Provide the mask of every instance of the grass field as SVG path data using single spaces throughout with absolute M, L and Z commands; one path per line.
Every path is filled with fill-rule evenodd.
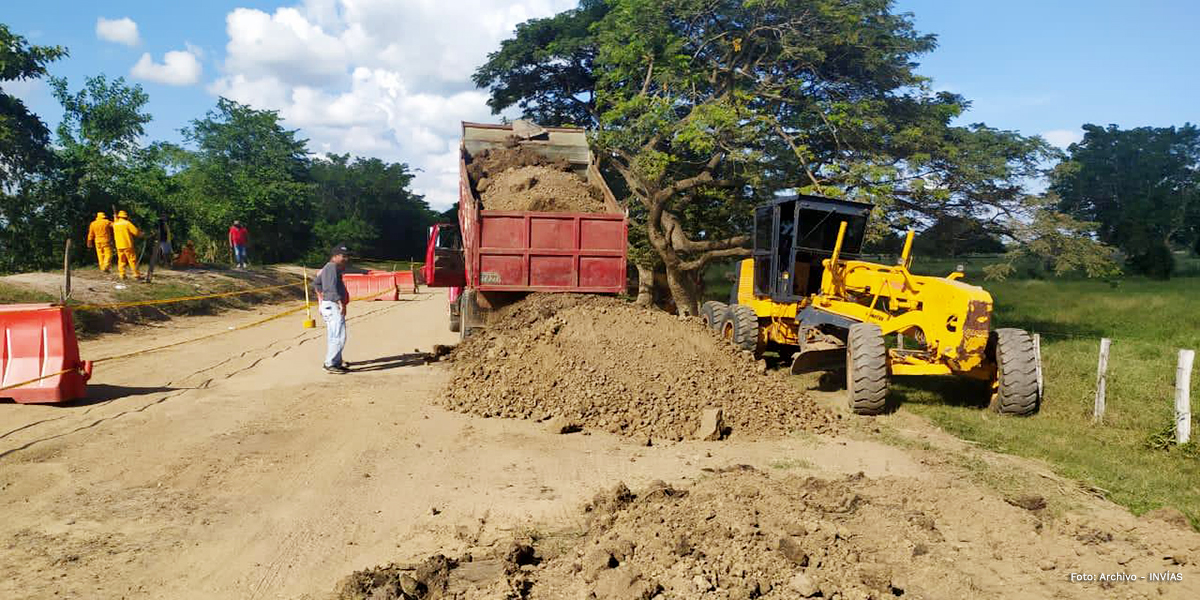
M 996 327 L 1019 327 L 1041 334 L 1046 391 L 1041 413 L 1029 419 L 1001 418 L 981 408 L 986 392 L 962 383 L 913 379 L 897 382 L 895 388 L 906 408 L 925 416 L 948 431 L 992 449 L 1044 460 L 1060 473 L 1106 491 L 1109 497 L 1137 514 L 1168 504 L 1186 513 L 1195 526 L 1200 526 L 1200 452 L 1195 441 L 1184 447 L 1172 446 L 1174 421 L 1173 404 L 1175 370 L 1178 348 L 1200 349 L 1200 278 L 1188 277 L 1166 282 L 1127 278 L 1114 285 L 1103 281 L 1026 280 L 984 284 L 994 297 Z M 1109 362 L 1106 420 L 1101 424 L 1092 424 L 1099 337 L 1113 338 Z M 1194 410 L 1200 413 L 1200 377 L 1193 373 L 1192 392 Z M 1193 432 L 1200 421 L 1193 417 Z
M 984 282 L 981 270 L 997 258 L 917 260 L 913 270 L 917 273 L 945 275 L 963 263 L 967 281 L 988 288 L 995 300 L 995 327 L 1020 327 L 1041 334 L 1046 389 L 1042 413 L 1028 419 L 1002 418 L 986 409 L 988 390 L 983 386 L 952 378 L 907 378 L 894 381 L 893 391 L 905 409 L 924 416 L 948 431 L 990 449 L 1043 460 L 1059 473 L 1105 491 L 1109 498 L 1138 514 L 1166 505 L 1181 510 L 1200 528 L 1200 423 L 1200 371 L 1192 373 L 1193 443 L 1183 447 L 1174 446 L 1173 394 L 1178 349 L 1200 349 L 1200 270 L 1197 259 L 1180 260 L 1180 277 L 1164 282 L 1131 277 L 1111 281 L 1050 278 Z M 1108 373 L 1107 412 L 1104 424 L 1091 423 L 1100 337 L 1112 338 Z M 725 269 L 710 269 L 706 290 L 708 299 L 727 300 L 730 284 Z

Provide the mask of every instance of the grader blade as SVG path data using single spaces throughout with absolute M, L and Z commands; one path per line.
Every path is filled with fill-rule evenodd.
M 812 372 L 837 370 L 845 367 L 846 356 L 845 345 L 824 342 L 812 342 L 804 345 L 802 349 L 795 356 L 791 368 L 792 375 Z

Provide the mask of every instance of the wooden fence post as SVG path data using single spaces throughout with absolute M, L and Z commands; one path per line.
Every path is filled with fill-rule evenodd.
M 1193 350 L 1188 349 L 1179 351 L 1176 380 L 1175 397 L 1176 431 L 1176 442 L 1181 445 L 1188 443 L 1190 439 L 1191 421 L 1190 392 L 1191 373 L 1195 354 Z
M 1100 344 L 1098 371 L 1095 398 L 1093 418 L 1095 422 L 1102 422 L 1105 411 L 1106 375 L 1111 340 L 1108 338 L 1102 338 Z
M 1040 345 L 1040 334 L 1034 333 L 1032 337 L 1033 341 L 1036 364 L 1036 376 L 1038 400 L 1040 402 L 1044 394 L 1044 383 L 1042 367 L 1042 357 Z

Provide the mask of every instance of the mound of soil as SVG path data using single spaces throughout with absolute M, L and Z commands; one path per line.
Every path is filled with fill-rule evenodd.
M 527 166 L 504 171 L 488 184 L 481 197 L 484 207 L 491 210 L 600 213 L 606 210 L 599 191 L 571 172 L 543 166 Z
M 510 147 L 484 150 L 472 157 L 467 169 L 472 184 L 481 197 L 484 208 L 492 210 L 558 212 L 585 212 L 598 213 L 607 211 L 600 192 L 575 174 L 567 161 L 552 161 L 525 146 L 514 145 Z
M 752 358 L 735 350 L 695 320 L 682 320 L 663 312 L 642 309 L 610 297 L 581 295 L 535 294 L 494 314 L 490 326 L 467 340 L 452 353 L 453 377 L 445 396 L 445 405 L 454 410 L 483 416 L 544 420 L 553 419 L 559 432 L 579 427 L 603 430 L 639 439 L 679 440 L 695 437 L 706 409 L 719 408 L 723 414 L 720 434 L 742 439 L 776 436 L 797 430 L 824 432 L 833 430 L 835 417 L 774 373 L 762 373 Z
M 859 475 L 833 481 L 809 477 L 775 480 L 749 467 L 734 467 L 681 490 L 657 482 L 635 496 L 622 485 L 596 499 L 587 509 L 585 536 L 575 548 L 549 561 L 537 575 L 531 598 L 623 598 L 737 598 L 884 598 L 902 595 L 948 597 L 971 588 L 970 579 L 951 563 L 925 555 L 946 542 L 931 515 L 915 504 L 906 510 L 900 497 L 865 492 L 865 488 L 889 488 L 889 481 L 869 482 Z

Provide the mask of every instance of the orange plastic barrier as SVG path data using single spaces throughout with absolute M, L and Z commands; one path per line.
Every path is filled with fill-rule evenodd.
M 413 271 L 391 271 L 369 270 L 367 275 L 392 275 L 395 279 L 395 284 L 400 294 L 416 294 L 418 291 L 415 276 Z
M 398 301 L 398 296 L 395 278 L 391 272 L 367 272 L 369 273 L 343 274 L 343 281 L 352 300 L 383 300 Z
M 3 336 L 0 346 L 0 388 L 15 386 L 11 389 L 0 389 L 0 398 L 10 398 L 19 403 L 57 403 L 86 397 L 86 382 L 91 376 L 92 366 L 91 361 L 81 361 L 71 312 L 68 308 L 47 304 L 0 305 L 0 332 Z

